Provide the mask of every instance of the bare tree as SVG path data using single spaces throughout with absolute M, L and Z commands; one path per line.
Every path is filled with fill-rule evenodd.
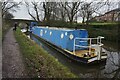
M 98 10 L 104 6 L 105 4 L 102 2 L 83 2 L 83 4 L 81 6 L 80 15 L 83 19 L 82 23 L 83 22 L 84 23 L 86 19 L 86 23 L 87 22 L 92 18 L 94 13 L 99 14 L 98 11 Z
M 43 6 L 44 16 L 44 21 L 48 22 L 47 23 L 47 26 L 52 18 L 53 21 L 55 18 L 56 16 L 57 18 L 56 13 L 56 8 L 57 10 L 56 6 L 57 8 L 57 3 L 55 2 L 43 2 Z
M 82 21 L 83 24 L 85 22 L 86 14 L 87 16 L 86 11 L 87 9 L 85 8 L 87 8 L 85 4 L 84 3 L 81 7 L 81 9 L 79 14 L 80 18 L 81 16 L 83 20 Z
M 64 9 L 65 9 L 70 23 L 72 23 L 74 20 L 74 18 L 77 13 L 80 9 L 79 10 L 79 6 L 81 2 L 64 2 L 66 3 L 62 2 L 61 4 Z
M 39 17 L 38 6 L 38 2 L 32 2 L 33 7 L 34 5 L 35 14 L 36 12 L 36 17 L 37 21 L 40 21 Z
M 20 1 L 19 3 L 12 1 L 14 0 L 3 0 L 2 3 L 2 16 L 4 19 L 5 14 L 9 12 L 10 14 L 10 10 L 11 11 L 15 12 L 16 10 L 17 9 L 18 9 L 20 4 L 22 3 Z
M 7 11 L 4 15 L 5 20 L 6 19 L 11 19 L 15 17 L 11 14 L 11 13 Z
M 25 1 L 25 5 L 27 9 L 29 15 L 36 21 L 40 21 L 40 11 L 39 10 L 40 2 L 37 2 L 33 1 L 30 3 Z M 34 13 L 34 14 L 31 13 L 35 12 Z M 32 10 L 31 11 L 31 9 L 32 9 Z
M 34 2 L 36 1 L 29 3 L 30 2 L 25 2 L 25 5 L 28 11 L 28 14 L 36 21 L 40 21 L 41 19 L 41 14 L 44 18 L 43 17 L 43 21 L 45 21 L 48 26 L 50 24 L 48 23 L 52 20 L 59 20 L 60 18 L 59 14 L 60 15 L 59 9 L 60 11 L 60 8 L 57 2 Z
M 65 8 L 62 7 L 62 3 L 59 3 L 59 6 L 60 10 L 59 8 L 60 14 L 60 16 L 62 21 L 66 21 L 67 19 L 67 14 Z
M 25 2 L 28 13 L 35 21 L 37 21 L 35 17 L 31 14 L 30 9 L 30 4 L 27 2 Z

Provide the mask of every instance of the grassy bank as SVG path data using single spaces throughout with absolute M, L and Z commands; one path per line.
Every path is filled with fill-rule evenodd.
M 89 28 L 86 29 L 89 31 L 89 34 L 91 37 L 104 36 L 106 41 L 116 41 L 118 39 L 118 35 L 120 32 L 118 32 L 119 27 L 117 26 L 119 25 L 105 25 L 101 26 L 99 25 L 95 25 L 97 26 L 92 26 Z
M 77 77 L 77 76 L 70 72 L 71 71 L 56 60 L 58 59 L 56 59 L 52 56 L 49 54 L 38 45 L 34 42 L 26 37 L 25 34 L 23 34 L 19 29 L 15 32 L 15 36 L 18 43 L 19 43 L 20 49 L 22 53 L 23 57 L 26 67 L 26 68 L 28 72 L 28 76 L 33 77 L 51 78 L 73 78 Z

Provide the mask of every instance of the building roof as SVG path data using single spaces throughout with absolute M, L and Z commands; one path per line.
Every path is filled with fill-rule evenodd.
M 97 16 L 96 16 L 93 18 L 92 19 L 96 18 L 97 17 L 101 17 L 105 15 L 105 14 L 109 14 L 110 12 L 119 11 L 120 11 L 120 8 L 115 8 L 117 9 L 114 9 L 110 11 L 106 12 L 107 13 Z
M 120 11 L 120 8 L 115 8 L 117 9 L 114 9 L 105 13 L 106 14 L 111 13 L 109 12 Z

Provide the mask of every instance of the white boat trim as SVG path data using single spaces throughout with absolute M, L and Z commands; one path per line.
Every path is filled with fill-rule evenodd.
M 22 31 L 23 33 L 28 31 L 25 29 L 21 29 L 21 33 Z
M 97 56 L 88 60 L 88 63 L 92 62 L 99 59 L 98 58 Z M 101 60 L 104 59 L 108 58 L 106 57 L 108 56 L 101 56 Z

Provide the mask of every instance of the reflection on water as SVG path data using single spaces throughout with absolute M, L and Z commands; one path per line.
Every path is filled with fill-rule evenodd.
M 107 77 L 114 77 L 116 72 L 116 71 L 119 72 L 120 72 L 120 71 L 117 71 L 120 67 L 119 58 L 120 58 L 120 54 L 117 52 L 109 52 L 108 50 L 108 56 L 105 67 L 104 71 L 104 75 Z M 119 76 L 120 76 L 120 75 L 119 74 Z
M 107 51 L 108 57 L 106 63 L 105 62 L 95 65 L 91 65 L 87 66 L 89 65 L 84 65 L 80 63 L 76 62 L 72 60 L 71 60 L 62 54 L 58 52 L 52 48 L 48 46 L 43 42 L 39 40 L 32 35 L 28 36 L 33 40 L 39 45 L 43 47 L 45 50 L 56 58 L 57 58 L 59 62 L 60 62 L 64 65 L 68 67 L 71 71 L 72 72 L 79 76 L 81 78 L 112 78 L 116 77 L 115 78 L 119 77 L 120 79 L 120 68 L 119 70 L 120 66 L 120 56 L 119 52 L 112 51 L 111 49 L 111 52 L 109 48 L 108 50 L 110 51 Z M 108 44 L 110 44 L 109 42 Z
M 110 41 L 104 41 L 106 40 L 102 41 L 104 44 L 107 50 L 108 49 L 110 51 L 115 51 L 113 52 L 120 51 L 119 44 L 120 46 L 120 43 L 117 41 L 112 41 L 114 42 Z

